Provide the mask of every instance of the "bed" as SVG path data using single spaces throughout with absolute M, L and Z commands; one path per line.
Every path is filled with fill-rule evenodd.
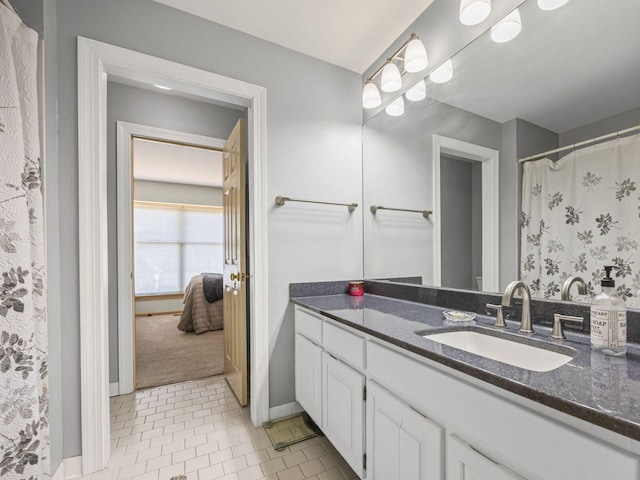
M 223 329 L 223 302 L 222 298 L 223 282 L 221 274 L 213 274 L 203 273 L 192 278 L 186 288 L 183 302 L 184 306 L 177 328 L 182 331 L 187 332 L 195 332 L 195 334 L 199 334 L 210 331 Z

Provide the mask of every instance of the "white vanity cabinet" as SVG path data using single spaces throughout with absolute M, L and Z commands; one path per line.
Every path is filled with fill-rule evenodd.
M 406 480 L 443 480 L 444 430 L 441 426 L 418 413 L 408 405 L 374 382 L 367 381 L 367 478 L 375 480 L 399 479 Z
M 296 348 L 296 397 L 361 479 L 386 480 L 541 480 L 594 479 L 640 480 L 640 444 L 526 399 L 325 317 L 297 306 L 295 310 Z
M 470 446 L 465 442 L 452 434 L 447 441 L 447 480 L 524 480 L 523 478 L 505 467 L 484 456 Z

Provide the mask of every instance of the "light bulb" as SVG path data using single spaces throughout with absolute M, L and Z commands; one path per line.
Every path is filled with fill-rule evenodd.
M 522 28 L 521 17 L 518 9 L 517 8 L 491 28 L 491 39 L 497 43 L 505 43 L 517 37 Z
M 406 98 L 411 101 L 418 101 L 423 100 L 426 96 L 426 84 L 423 78 L 415 85 L 405 92 Z
M 449 59 L 432 72 L 429 77 L 432 82 L 437 83 L 445 83 L 452 79 L 453 75 L 453 66 L 452 61 L 453 60 Z
M 424 70 L 428 65 L 428 56 L 424 44 L 416 35 L 407 45 L 404 54 L 404 67 L 407 72 L 414 73 Z
M 537 0 L 538 7 L 543 10 L 548 11 L 554 10 L 559 8 L 565 5 L 570 0 Z
M 459 14 L 459 18 L 461 23 L 468 26 L 476 25 L 482 22 L 489 16 L 492 7 L 491 0 L 461 0 Z
M 401 116 L 404 112 L 404 103 L 403 96 L 400 96 L 386 107 L 385 110 L 388 115 L 396 117 Z
M 382 91 L 387 92 L 394 92 L 398 90 L 402 87 L 402 80 L 400 72 L 398 68 L 393 61 L 389 60 L 385 66 L 382 71 L 381 86 Z
M 382 102 L 380 93 L 376 85 L 370 80 L 366 82 L 366 83 L 363 89 L 362 99 L 363 107 L 367 109 L 374 108 L 380 106 Z

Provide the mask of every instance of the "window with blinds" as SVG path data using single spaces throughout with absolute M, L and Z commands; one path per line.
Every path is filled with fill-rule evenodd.
M 184 205 L 158 204 L 151 202 L 134 202 L 134 241 L 135 295 L 167 294 L 183 292 L 190 279 L 194 276 L 204 272 L 223 273 L 223 227 L 222 208 Z

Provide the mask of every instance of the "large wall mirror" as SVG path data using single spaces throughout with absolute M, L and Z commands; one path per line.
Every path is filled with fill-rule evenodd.
M 364 271 L 366 279 L 381 279 L 463 289 L 499 292 L 514 279 L 526 280 L 535 296 L 560 300 L 563 283 L 571 276 L 583 277 L 588 291 L 598 291 L 603 265 L 618 265 L 616 284 L 629 306 L 637 306 L 640 284 L 640 94 L 640 3 L 636 0 L 572 0 L 554 11 L 541 10 L 536 0 L 527 0 L 516 9 L 522 26 L 519 35 L 506 43 L 495 42 L 490 29 L 452 57 L 452 77 L 440 84 L 425 76 L 426 98 L 413 102 L 404 97 L 404 114 L 392 117 L 383 110 L 364 122 L 363 135 L 364 175 Z

